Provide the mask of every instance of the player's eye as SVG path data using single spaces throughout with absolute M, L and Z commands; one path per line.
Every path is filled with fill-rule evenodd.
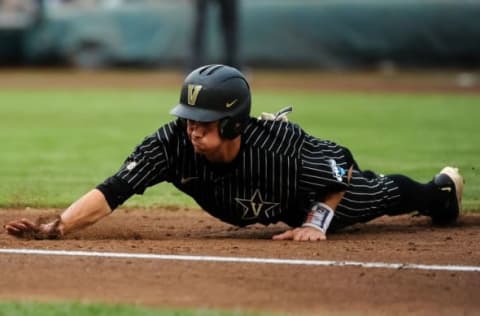
M 190 128 L 196 127 L 203 128 L 207 130 L 208 130 L 212 129 L 216 127 L 216 122 L 201 122 L 190 120 L 188 120 L 187 123 L 188 127 L 192 127 Z

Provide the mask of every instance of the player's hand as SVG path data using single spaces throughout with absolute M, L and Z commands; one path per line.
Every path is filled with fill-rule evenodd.
M 311 227 L 300 227 L 290 230 L 288 230 L 283 233 L 275 235 L 271 238 L 274 240 L 284 240 L 305 241 L 315 241 L 326 240 L 326 234 L 319 230 Z
M 7 233 L 18 238 L 35 239 L 56 239 L 62 236 L 62 233 L 60 228 L 61 220 L 59 216 L 56 219 L 50 222 L 46 223 L 41 223 L 41 220 L 39 220 L 35 223 L 29 220 L 24 218 L 17 220 L 11 221 L 3 227 L 6 229 Z

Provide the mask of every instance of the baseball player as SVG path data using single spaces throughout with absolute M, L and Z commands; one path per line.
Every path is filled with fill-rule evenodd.
M 116 173 L 75 202 L 52 222 L 39 225 L 23 218 L 4 225 L 8 233 L 18 237 L 57 238 L 96 222 L 110 213 L 134 194 L 141 194 L 149 187 L 164 181 L 169 182 L 190 196 L 206 211 L 222 221 L 239 226 L 257 223 L 266 224 L 284 222 L 292 228 L 272 237 L 276 240 L 316 241 L 326 239 L 326 233 L 357 223 L 366 222 L 383 215 L 394 215 L 417 211 L 431 218 L 434 224 L 445 225 L 454 223 L 459 215 L 464 180 L 456 168 L 445 167 L 430 182 L 422 184 L 402 175 L 381 175 L 361 170 L 348 149 L 333 142 L 319 139 L 305 132 L 301 127 L 285 120 L 285 111 L 258 119 L 250 117 L 251 95 L 248 82 L 238 69 L 223 65 L 207 65 L 194 70 L 186 77 L 181 90 L 180 102 L 170 112 L 178 118 L 161 127 L 138 145 Z

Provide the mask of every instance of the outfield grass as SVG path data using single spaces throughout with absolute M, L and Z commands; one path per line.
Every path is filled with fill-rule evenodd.
M 2 151 L 0 157 L 0 207 L 64 207 L 117 170 L 136 144 L 159 126 L 172 118 L 167 112 L 178 101 L 178 90 L 160 91 L 0 91 L 0 140 Z M 253 97 L 253 114 L 257 115 L 263 111 L 274 111 L 286 105 L 294 104 L 294 111 L 290 116 L 291 120 L 299 123 L 309 132 L 319 137 L 333 140 L 350 148 L 362 168 L 384 173 L 404 173 L 418 180 L 427 181 L 446 164 L 460 167 L 466 178 L 464 206 L 467 210 L 480 210 L 480 127 L 475 123 L 480 117 L 480 97 L 471 95 L 432 95 L 333 93 L 291 93 L 283 91 L 256 91 Z M 125 205 L 148 207 L 167 204 L 193 207 L 193 201 L 168 184 L 162 184 L 148 190 L 145 195 L 132 198 Z
M 178 310 L 156 309 L 150 309 L 143 307 L 139 307 L 120 305 L 92 304 L 68 303 L 50 303 L 52 304 L 41 303 L 0 302 L 0 316 L 29 316 L 33 315 L 38 316 L 93 316 L 164 316 L 254 316 L 265 315 L 267 314 L 239 312 L 214 311 L 202 310 Z

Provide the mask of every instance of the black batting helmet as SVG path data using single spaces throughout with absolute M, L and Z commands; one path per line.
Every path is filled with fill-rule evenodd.
M 249 85 L 243 74 L 238 70 L 232 67 L 224 65 L 207 65 L 199 68 L 191 72 L 185 79 L 181 89 L 180 102 L 169 113 L 183 119 L 192 120 L 202 122 L 210 122 L 220 120 L 220 136 L 231 139 L 241 134 L 250 115 L 251 103 L 251 97 Z

